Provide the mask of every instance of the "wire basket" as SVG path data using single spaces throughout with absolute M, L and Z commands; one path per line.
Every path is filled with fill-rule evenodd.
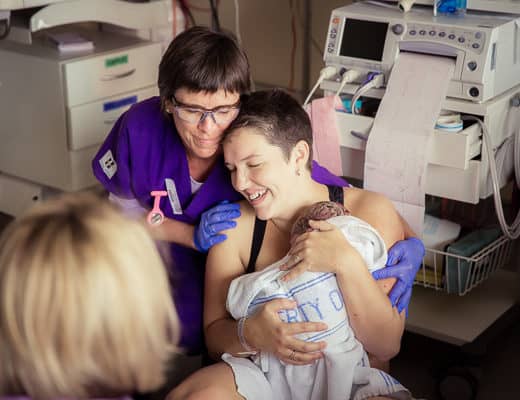
M 511 257 L 512 247 L 513 241 L 504 236 L 501 236 L 471 256 L 469 257 L 454 254 L 443 251 L 427 248 L 422 265 L 416 276 L 414 283 L 425 287 L 460 295 L 464 295 L 489 277 L 492 273 L 505 265 Z M 424 262 L 427 258 L 429 266 Z

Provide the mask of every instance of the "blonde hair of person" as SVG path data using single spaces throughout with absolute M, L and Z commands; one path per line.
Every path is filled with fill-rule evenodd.
M 43 203 L 11 223 L 6 229 L 0 240 L 0 395 L 24 394 L 36 399 L 112 396 L 152 390 L 163 384 L 167 360 L 175 349 L 179 332 L 179 326 L 170 291 L 166 272 L 156 247 L 143 226 L 124 217 L 103 199 L 87 194 L 69 194 Z

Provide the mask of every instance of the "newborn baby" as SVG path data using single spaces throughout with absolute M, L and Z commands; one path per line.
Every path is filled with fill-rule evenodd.
M 289 255 L 260 271 L 243 275 L 233 280 L 228 291 L 227 309 L 235 319 L 254 314 L 259 307 L 273 299 L 280 298 L 293 299 L 297 304 L 297 308 L 279 311 L 280 318 L 285 322 L 326 322 L 328 329 L 324 331 L 305 333 L 296 336 L 303 341 L 324 341 L 328 344 L 323 352 L 324 357 L 309 365 L 297 365 L 285 364 L 272 354 L 260 353 L 251 358 L 239 358 L 226 353 L 221 358 L 232 367 L 239 393 L 248 400 L 272 398 L 287 400 L 297 399 L 318 400 L 354 399 L 361 400 L 372 397 L 389 395 L 394 398 L 409 399 L 411 394 L 398 382 L 386 373 L 370 367 L 367 354 L 350 327 L 344 297 L 338 286 L 335 274 L 307 271 L 287 282 L 280 279 L 286 273 L 278 268 L 287 262 Z M 341 204 L 327 201 L 316 203 L 304 210 L 292 227 L 291 238 L 311 230 L 308 220 L 325 220 L 337 226 L 351 245 L 360 253 L 371 272 L 385 266 L 387 258 L 385 243 L 377 231 L 367 223 L 349 214 Z
M 310 232 L 314 229 L 309 226 L 309 220 L 326 220 L 333 217 L 344 216 L 349 216 L 350 212 L 341 204 L 333 201 L 322 201 L 313 204 L 304 210 L 297 219 L 293 225 L 291 232 L 291 242 L 298 236 L 306 232 Z M 395 284 L 396 278 L 388 278 L 386 279 L 381 279 L 377 282 L 387 294 Z M 380 268 L 372 268 L 369 264 L 370 273 Z
M 294 223 L 291 232 L 291 242 L 296 236 L 313 230 L 309 225 L 309 220 L 326 220 L 333 217 L 346 215 L 350 215 L 350 212 L 342 205 L 336 202 L 330 201 L 321 201 L 310 206 L 303 211 Z

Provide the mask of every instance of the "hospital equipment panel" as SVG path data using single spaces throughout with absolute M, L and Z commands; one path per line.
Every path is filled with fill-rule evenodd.
M 469 13 L 463 18 L 456 18 L 445 16 L 434 17 L 432 13 L 424 10 L 413 10 L 403 14 L 397 7 L 393 8 L 384 7 L 362 2 L 335 9 L 332 13 L 324 51 L 324 59 L 327 66 L 335 66 L 339 72 L 342 68 L 360 70 L 364 72 L 382 72 L 388 80 L 394 62 L 399 53 L 405 51 L 445 56 L 455 59 L 455 69 L 448 91 L 448 96 L 463 99 L 480 102 L 490 99 L 504 92 L 520 83 L 520 51 L 518 44 L 520 40 L 519 19 L 513 15 L 486 15 L 475 13 Z

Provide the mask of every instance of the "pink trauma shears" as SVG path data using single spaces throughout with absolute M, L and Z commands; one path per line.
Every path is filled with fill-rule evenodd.
M 152 191 L 150 196 L 154 197 L 154 202 L 152 210 L 148 213 L 147 218 L 147 222 L 151 225 L 158 226 L 164 222 L 165 217 L 163 213 L 160 208 L 160 198 L 168 195 L 167 191 Z

